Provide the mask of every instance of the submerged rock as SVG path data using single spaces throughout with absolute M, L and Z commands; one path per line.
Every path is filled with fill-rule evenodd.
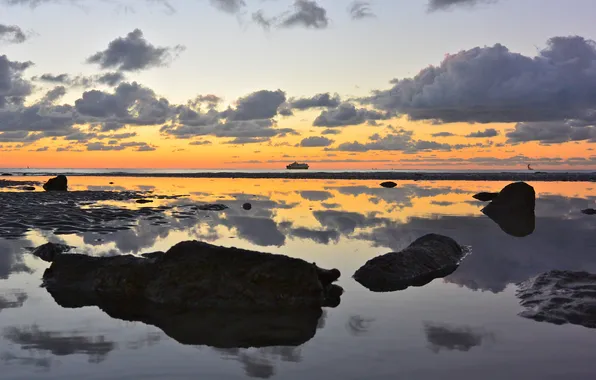
M 582 210 L 581 211 L 581 212 L 587 215 L 594 215 L 596 214 L 596 210 L 591 208 L 586 209 Z
M 63 175 L 58 175 L 57 177 L 49 179 L 43 186 L 44 190 L 49 191 L 66 191 L 68 190 L 67 181 L 67 177 Z
M 108 299 L 122 299 L 132 302 L 148 303 L 155 306 L 180 310 L 235 309 L 262 310 L 320 308 L 328 302 L 327 297 L 332 284 L 339 276 L 339 270 L 326 271 L 303 260 L 282 255 L 222 247 L 196 241 L 179 242 L 164 254 L 156 253 L 148 255 L 149 259 L 132 256 L 94 257 L 76 254 L 58 255 L 44 274 L 44 283 L 50 293 L 66 292 L 91 304 Z
M 35 256 L 47 262 L 52 262 L 59 255 L 65 252 L 67 252 L 72 248 L 68 245 L 58 244 L 49 242 L 34 249 L 31 253 Z
M 559 325 L 564 324 L 573 324 L 596 329 L 596 275 L 585 272 L 577 272 L 554 270 L 539 275 L 519 284 L 516 294 L 520 301 L 520 305 L 526 309 L 519 314 L 522 317 L 542 322 L 547 322 Z
M 535 228 L 535 191 L 533 187 L 523 182 L 517 182 L 505 186 L 494 200 L 481 210 L 486 215 L 500 226 L 503 231 L 510 235 L 517 237 L 524 237 L 533 233 Z
M 355 272 L 354 279 L 371 291 L 380 292 L 403 290 L 410 286 L 422 286 L 437 278 L 447 276 L 457 269 L 464 255 L 464 251 L 460 245 L 451 238 L 436 234 L 427 234 L 417 239 L 401 252 L 393 252 L 371 259 Z
M 397 186 L 397 183 L 391 181 L 381 182 L 380 186 L 387 188 L 393 188 Z
M 491 201 L 498 197 L 499 193 L 489 192 L 481 192 L 474 195 L 473 198 L 484 202 Z
M 222 211 L 229 208 L 228 207 L 228 206 L 221 204 L 205 204 L 203 205 L 197 206 L 198 209 L 204 211 Z

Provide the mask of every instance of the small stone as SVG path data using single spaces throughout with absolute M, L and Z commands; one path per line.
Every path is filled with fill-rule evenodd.
M 252 206 L 251 204 L 247 202 L 248 203 L 244 203 L 242 206 L 243 209 L 246 210 L 251 210 Z
M 393 188 L 397 186 L 397 183 L 390 181 L 385 181 L 387 182 L 383 182 L 379 185 L 385 188 Z
M 153 202 L 153 200 L 143 199 L 140 199 L 136 200 L 136 203 L 142 204 L 151 203 Z

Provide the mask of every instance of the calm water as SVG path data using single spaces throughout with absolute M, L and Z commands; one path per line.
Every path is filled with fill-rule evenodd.
M 596 273 L 596 217 L 580 214 L 581 209 L 594 206 L 596 191 L 594 183 L 531 183 L 537 191 L 536 231 L 526 238 L 511 237 L 480 212 L 481 204 L 471 197 L 479 191 L 497 191 L 507 183 L 485 182 L 402 182 L 394 189 L 379 188 L 377 181 L 316 181 L 161 178 L 141 178 L 73 177 L 69 184 L 72 190 L 153 190 L 157 194 L 186 195 L 178 199 L 163 199 L 142 207 L 131 201 L 101 201 L 95 206 L 136 209 L 170 204 L 176 207 L 163 212 L 162 225 L 149 217 L 140 217 L 133 228 L 108 234 L 89 232 L 57 236 L 50 230 L 31 229 L 18 239 L 0 238 L 0 367 L 1 379 L 240 379 L 245 377 L 291 379 L 596 379 L 596 330 L 570 325 L 558 326 L 520 318 L 514 284 L 551 269 L 585 270 Z M 179 241 L 198 239 L 218 244 L 291 255 L 343 272 L 339 284 L 346 290 L 338 307 L 324 310 L 314 337 L 299 347 L 271 347 L 256 349 L 225 349 L 179 344 L 156 327 L 113 319 L 95 307 L 63 309 L 40 286 L 42 273 L 48 264 L 26 253 L 25 248 L 51 241 L 66 243 L 90 255 L 136 254 L 167 249 Z M 424 286 L 391 293 L 372 293 L 350 278 L 356 269 L 374 256 L 406 247 L 411 241 L 429 232 L 444 234 L 472 247 L 472 253 L 455 273 Z M 225 212 L 202 212 L 190 218 L 177 208 L 204 202 L 221 202 L 231 207 Z M 252 202 L 253 209 L 247 212 L 240 207 L 246 201 Z M 10 179 L 32 180 L 31 176 Z

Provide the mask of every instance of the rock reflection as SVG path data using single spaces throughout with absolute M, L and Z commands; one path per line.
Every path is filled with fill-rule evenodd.
M 519 237 L 525 237 L 533 233 L 535 228 L 535 192 L 532 186 L 522 182 L 517 182 L 505 186 L 494 200 L 481 210 L 486 215 L 497 224 L 503 231 L 512 236 Z
M 454 351 L 453 350 L 466 352 L 473 348 L 481 345 L 485 342 L 494 342 L 494 334 L 486 332 L 482 330 L 472 328 L 468 326 L 453 326 L 428 322 L 424 322 L 424 329 L 429 346 L 429 349 L 435 353 L 438 353 L 442 350 Z
M 44 351 L 48 352 L 55 356 L 63 356 L 79 354 L 88 355 L 90 363 L 100 363 L 105 360 L 108 354 L 116 348 L 116 343 L 107 340 L 102 334 L 96 337 L 88 337 L 76 334 L 77 333 L 64 334 L 57 332 L 47 331 L 41 330 L 36 324 L 28 327 L 13 327 L 5 328 L 3 332 L 3 338 L 15 344 L 20 345 L 22 350 Z

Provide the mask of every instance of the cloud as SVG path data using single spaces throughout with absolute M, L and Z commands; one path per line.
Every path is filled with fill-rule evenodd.
M 246 6 L 245 0 L 210 0 L 211 4 L 218 9 L 227 13 L 234 14 L 239 12 L 242 8 Z
M 125 75 L 119 72 L 110 72 L 102 75 L 101 75 L 96 79 L 98 83 L 103 84 L 110 86 L 115 86 L 119 83 L 125 80 Z
M 257 91 L 239 99 L 236 103 L 236 108 L 225 111 L 223 115 L 230 121 L 239 121 L 263 119 L 271 118 L 277 115 L 280 105 L 286 101 L 286 97 L 285 92 L 278 90 L 277 91 L 261 90 L 262 91 Z
M 372 18 L 376 17 L 372 11 L 370 6 L 370 2 L 366 1 L 353 1 L 348 8 L 348 12 L 353 20 L 359 20 L 367 18 Z
M 483 131 L 479 131 L 470 133 L 471 134 L 466 135 L 466 137 L 471 138 L 486 138 L 495 137 L 499 135 L 499 132 L 493 128 L 488 128 Z
M 293 129 L 285 128 L 275 128 L 272 119 L 265 119 L 261 120 L 237 121 L 229 121 L 206 125 L 175 125 L 163 126 L 160 130 L 162 134 L 169 135 L 182 139 L 192 138 L 198 136 L 212 135 L 217 137 L 226 138 L 237 138 L 231 143 L 241 144 L 246 143 L 265 142 L 270 138 L 276 136 L 282 136 L 296 133 Z
M 563 143 L 571 141 L 582 141 L 587 140 L 591 142 L 596 142 L 596 127 L 593 125 L 585 125 L 585 123 L 572 120 L 561 122 L 556 121 L 550 122 L 540 122 L 520 123 L 516 124 L 514 130 L 510 131 L 506 133 L 508 143 L 522 143 L 532 141 L 537 141 L 546 144 L 552 144 Z
M 298 146 L 303 147 L 326 147 L 331 145 L 335 141 L 324 137 L 323 137 L 314 136 L 303 139 Z
M 352 103 L 342 103 L 337 107 L 322 111 L 320 115 L 313 121 L 313 126 L 324 127 L 334 127 L 358 125 L 371 120 L 382 120 L 389 119 L 390 117 L 389 113 L 383 113 L 378 111 L 365 109 L 366 108 L 356 108 Z
M 341 132 L 340 130 L 336 129 L 326 129 L 321 132 L 322 135 L 333 135 L 340 134 Z
M 280 26 L 287 28 L 297 26 L 302 26 L 307 28 L 320 29 L 326 29 L 330 21 L 327 15 L 327 10 L 318 5 L 316 1 L 304 0 L 295 0 L 294 5 L 294 10 L 281 21 Z
M 362 99 L 362 103 L 372 105 L 379 109 L 406 115 L 412 120 L 432 120 L 439 123 L 460 122 L 517 122 L 560 121 L 572 119 L 590 122 L 596 119 L 596 94 L 592 85 L 596 80 L 596 43 L 578 36 L 550 38 L 548 46 L 534 58 L 509 51 L 505 46 L 498 44 L 491 47 L 478 47 L 448 55 L 439 66 L 432 66 L 424 69 L 415 77 L 391 81 L 395 85 L 388 90 L 374 92 L 372 96 Z
M 447 10 L 457 6 L 466 6 L 471 7 L 479 3 L 489 3 L 499 1 L 497 0 L 429 0 L 428 9 L 430 12 L 440 10 Z
M 91 64 L 97 64 L 103 69 L 116 69 L 122 71 L 139 71 L 155 67 L 166 66 L 171 59 L 186 48 L 181 45 L 177 45 L 173 47 L 157 47 L 148 42 L 144 37 L 143 33 L 140 29 L 136 29 L 126 36 L 118 38 L 110 42 L 107 49 L 96 53 L 87 59 L 87 62 Z
M 312 108 L 326 107 L 327 108 L 334 108 L 340 106 L 341 100 L 338 94 L 332 96 L 328 93 L 321 93 L 309 98 L 305 98 L 291 99 L 289 102 L 289 106 L 293 109 L 304 110 Z
M 188 144 L 191 145 L 198 146 L 201 145 L 211 145 L 212 143 L 211 141 L 205 140 L 200 140 L 196 141 L 193 141 Z
M 461 149 L 474 146 L 475 145 L 462 145 L 464 144 L 453 145 L 431 141 L 421 140 L 416 140 L 412 139 L 413 131 L 398 130 L 381 138 L 377 133 L 370 137 L 368 142 L 364 143 L 356 141 L 343 143 L 333 150 L 341 151 L 356 152 L 379 151 L 401 151 L 409 154 L 414 153 L 439 150 L 440 151 L 450 151 L 456 149 Z
M 155 147 L 144 142 L 128 142 L 117 144 L 105 144 L 101 142 L 95 142 L 91 143 L 86 143 L 86 151 L 119 151 L 123 150 L 127 148 L 136 148 L 133 150 L 139 152 L 153 151 L 157 149 Z
M 263 10 L 258 10 L 252 14 L 252 19 L 255 23 L 263 28 L 263 29 L 268 30 L 273 26 L 276 20 L 276 18 L 267 18 L 264 14 Z
M 10 61 L 6 55 L 0 55 L 0 109 L 6 107 L 6 105 L 20 105 L 24 103 L 26 97 L 32 93 L 33 87 L 29 81 L 23 79 L 22 75 L 24 71 L 32 66 L 33 62 L 26 62 Z
M 25 42 L 27 38 L 26 34 L 22 30 L 21 28 L 15 25 L 10 25 L 0 24 L 0 41 L 3 41 L 17 44 Z
M 432 134 L 432 137 L 447 137 L 456 136 L 456 135 L 450 132 L 440 132 Z

